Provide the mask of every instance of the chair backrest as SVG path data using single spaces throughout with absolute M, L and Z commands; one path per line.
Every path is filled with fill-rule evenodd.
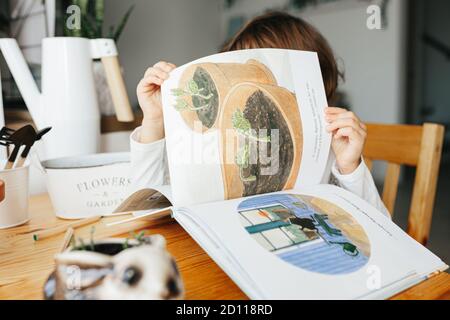
M 436 192 L 444 135 L 444 127 L 440 125 L 427 123 L 422 126 L 404 125 L 394 125 L 368 124 L 368 134 L 364 154 L 365 160 L 370 170 L 372 166 L 372 161 L 377 160 L 386 161 L 388 164 L 386 172 L 382 198 L 388 210 L 393 214 L 397 195 L 401 165 L 416 167 L 416 174 L 408 221 L 408 234 L 417 241 L 425 245 L 429 237 Z

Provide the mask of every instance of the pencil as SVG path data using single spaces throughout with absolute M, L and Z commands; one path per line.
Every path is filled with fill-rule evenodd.
M 91 218 L 83 219 L 79 221 L 64 226 L 60 226 L 50 229 L 35 233 L 33 236 L 34 241 L 42 240 L 65 232 L 68 228 L 72 228 L 74 229 L 88 225 L 94 223 L 98 221 L 103 217 L 101 216 L 97 216 Z
M 66 232 L 63 242 L 63 243 L 61 247 L 60 252 L 64 252 L 66 250 L 70 243 L 73 237 L 74 233 L 74 229 L 71 227 L 69 227 Z

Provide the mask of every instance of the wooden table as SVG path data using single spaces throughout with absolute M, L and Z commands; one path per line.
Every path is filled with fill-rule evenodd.
M 26 225 L 6 230 L 0 230 L 0 299 L 42 299 L 42 287 L 47 277 L 53 269 L 53 255 L 59 251 L 64 234 L 44 240 L 33 242 L 32 233 L 39 229 L 71 223 L 56 218 L 47 195 L 31 197 L 30 203 L 31 221 Z M 170 219 L 155 221 L 140 221 L 109 228 L 104 224 L 117 220 L 123 219 L 123 217 L 110 217 L 103 219 L 96 224 L 95 238 L 100 238 L 118 236 L 127 236 L 132 231 L 146 230 L 147 234 L 161 234 L 166 237 L 168 249 L 176 259 L 185 284 L 187 299 L 248 299 L 245 295 L 176 222 Z M 392 298 L 395 299 L 450 299 L 450 274 L 442 273 Z M 75 237 L 89 237 L 91 226 L 87 226 L 76 230 Z

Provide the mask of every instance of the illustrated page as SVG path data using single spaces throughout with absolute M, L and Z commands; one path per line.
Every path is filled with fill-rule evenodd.
M 310 188 L 263 195 L 211 204 L 198 205 L 182 211 L 200 226 L 208 236 L 223 252 L 215 256 L 233 262 L 233 268 L 227 267 L 232 278 L 239 274 L 238 278 L 249 279 L 245 282 L 250 284 L 248 292 L 259 292 L 254 298 L 283 299 L 352 299 L 369 297 L 386 298 L 392 295 L 409 284 L 416 282 L 437 270 L 446 269 L 445 264 L 428 250 L 413 240 L 391 221 L 362 200 L 344 190 L 328 185 L 323 185 Z M 206 237 L 201 240 L 200 245 L 209 243 Z M 188 231 L 190 225 L 183 225 Z
M 323 175 L 329 154 L 331 137 L 325 130 L 324 109 L 328 106 L 317 54 L 312 52 L 272 49 L 254 49 L 218 54 L 197 60 L 174 70 L 163 86 L 162 91 L 167 149 L 174 206 L 181 206 L 243 197 L 291 189 L 300 186 L 319 184 Z

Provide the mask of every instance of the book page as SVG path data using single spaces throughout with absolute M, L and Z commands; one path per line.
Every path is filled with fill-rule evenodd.
M 247 279 L 241 287 L 251 298 L 282 299 L 346 299 L 387 298 L 416 283 L 437 270 L 448 268 L 441 260 L 411 238 L 390 220 L 368 204 L 351 193 L 330 185 L 321 185 L 310 188 L 283 192 L 196 206 L 176 211 L 175 217 L 189 233 L 192 225 L 185 221 L 186 215 L 197 225 L 196 230 L 203 229 L 203 237 L 193 236 L 200 245 L 213 253 L 212 257 L 232 278 Z
M 272 49 L 255 49 L 218 54 L 197 60 L 174 70 L 162 88 L 166 141 L 173 199 L 175 206 L 181 206 L 230 199 L 291 189 L 300 186 L 319 184 L 323 176 L 329 155 L 331 136 L 326 132 L 324 114 L 327 102 L 317 54 L 312 52 Z

